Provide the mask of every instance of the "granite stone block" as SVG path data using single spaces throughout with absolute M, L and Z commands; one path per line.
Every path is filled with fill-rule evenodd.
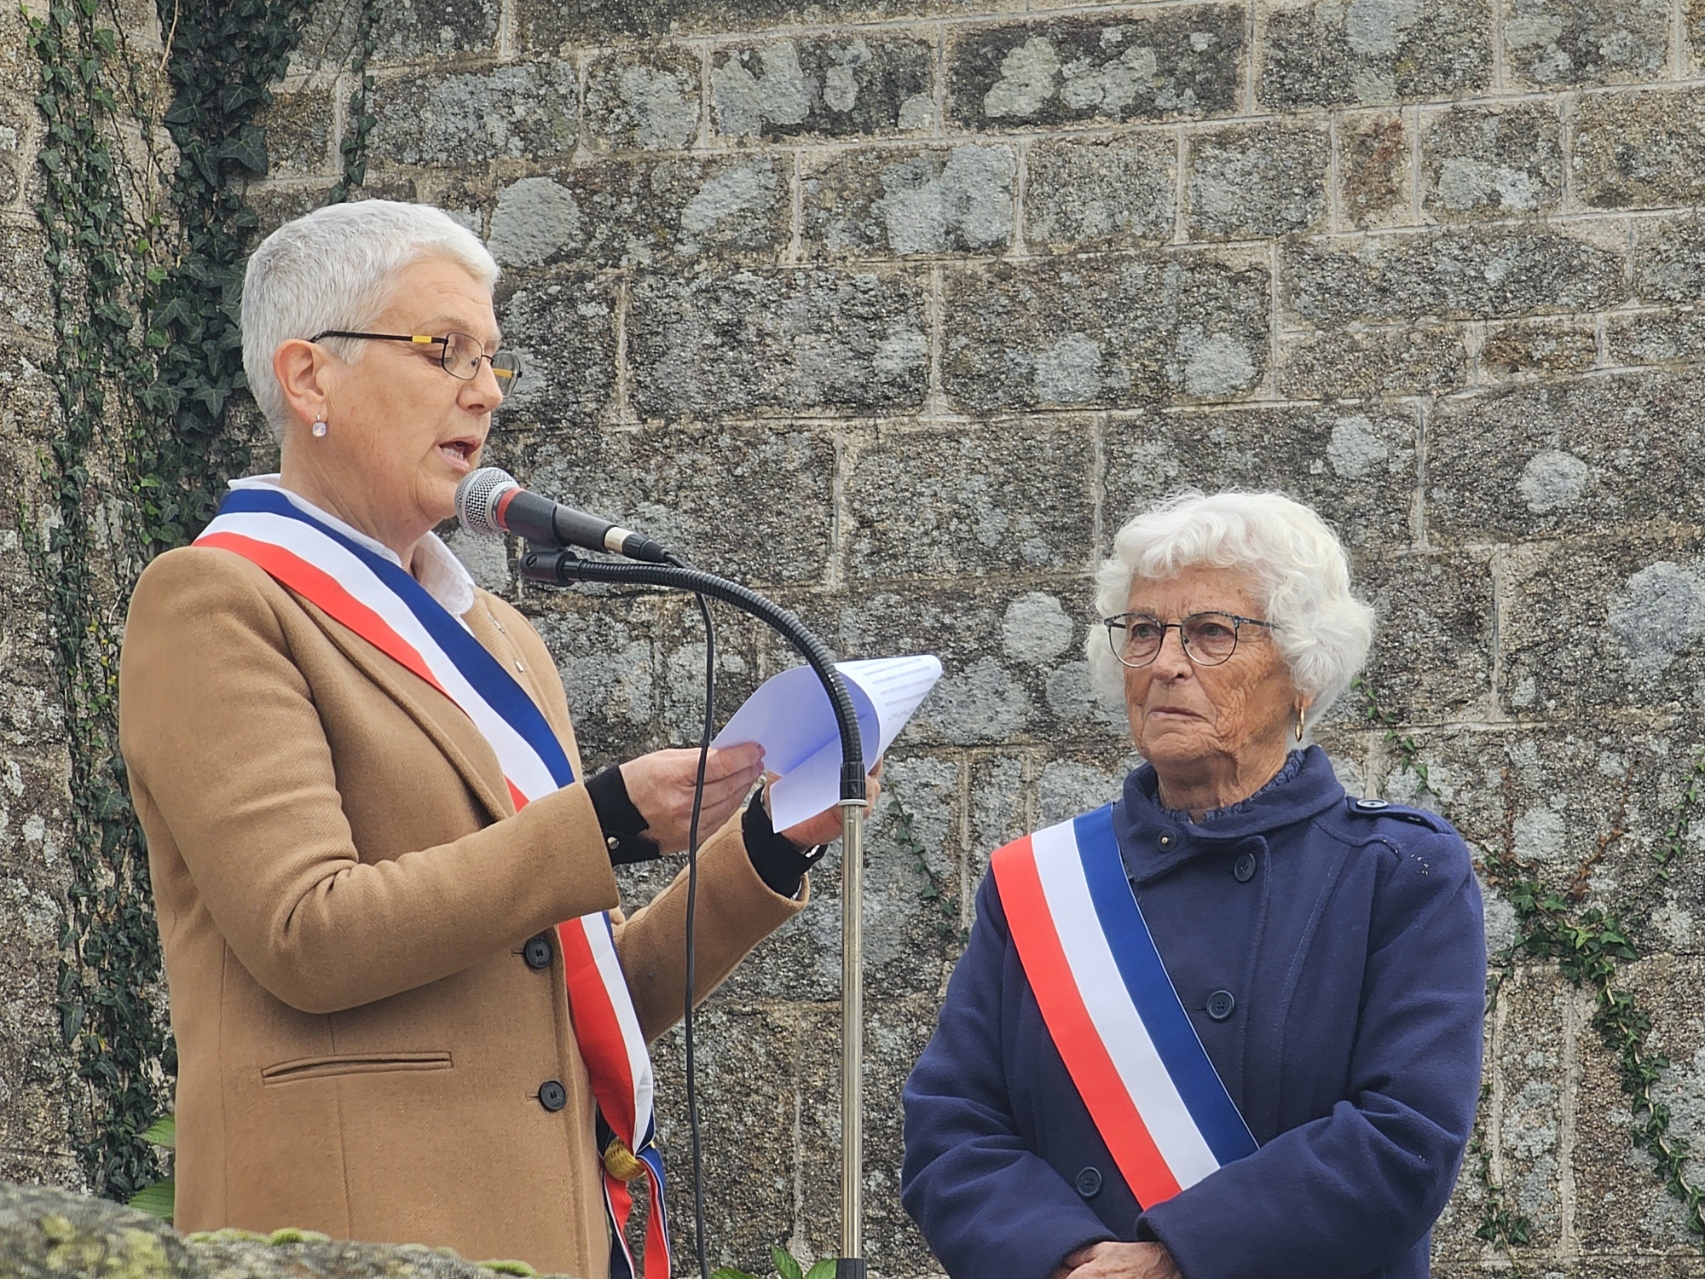
M 848 136 L 927 130 L 934 124 L 933 76 L 934 48 L 928 40 L 904 36 L 856 37 L 790 40 L 715 50 L 712 56 L 711 85 L 712 121 L 717 134 L 733 138 L 773 138 L 805 135 Z
M 333 0 L 311 0 L 295 46 L 290 52 L 286 68 L 287 79 L 319 71 L 340 69 L 348 64 L 356 36 L 360 13 L 359 8 Z
M 400 0 L 396 5 L 387 7 L 383 21 L 377 24 L 378 48 L 372 62 L 376 64 L 446 57 L 463 53 L 496 52 L 501 13 L 501 0 Z
M 807 171 L 804 181 L 804 236 L 814 255 L 839 258 L 1003 251 L 1012 243 L 1016 155 L 1011 147 L 965 144 L 948 149 L 855 151 L 842 154 Z
M 1622 911 L 1641 951 L 1677 950 L 1694 929 L 1694 914 L 1686 902 L 1687 884 L 1665 885 L 1652 851 L 1662 845 L 1679 792 L 1686 786 L 1701 744 L 1690 724 L 1663 729 L 1636 722 L 1565 722 L 1414 729 L 1418 762 L 1427 768 L 1428 790 L 1386 750 L 1379 790 L 1385 797 L 1418 804 L 1445 814 L 1480 854 L 1508 858 L 1573 910 L 1595 907 Z M 1494 954 L 1516 942 L 1514 911 L 1496 888 L 1488 897 L 1488 943 Z M 1384 686 L 1371 680 L 1385 706 Z
M 1500 700 L 1511 714 L 1552 717 L 1602 715 L 1612 708 L 1677 714 L 1696 705 L 1705 691 L 1705 547 L 1696 536 L 1684 534 L 1665 539 L 1626 535 L 1615 540 L 1532 543 L 1501 553 Z
M 1331 238 L 1308 239 L 1280 247 L 1281 299 L 1288 310 L 1315 325 L 1424 319 L 1462 319 L 1587 310 L 1616 305 L 1627 297 L 1621 247 L 1551 228 L 1494 226 L 1457 228 L 1391 235 L 1348 243 Z
M 1662 90 L 1585 95 L 1577 108 L 1573 128 L 1572 171 L 1575 202 L 1589 208 L 1645 208 L 1696 203 L 1705 189 L 1705 142 L 1701 142 L 1701 129 L 1705 127 L 1705 93 L 1697 90 Z
M 799 1061 L 803 1047 L 799 1011 L 786 1007 L 766 1009 L 729 1006 L 719 1001 L 700 1009 L 695 1019 L 695 1060 L 701 1127 L 709 1151 L 719 1149 L 730 1134 L 740 1132 L 749 1159 L 706 1158 L 704 1170 L 706 1244 L 714 1265 L 740 1265 L 766 1272 L 770 1245 L 785 1243 L 796 1208 L 795 1183 L 798 1154 Z M 693 1257 L 694 1216 L 684 1069 L 684 1031 L 679 1025 L 653 1045 L 652 1056 L 657 1077 L 659 1145 L 670 1155 L 670 1234 L 676 1257 Z
M 1157 132 L 1102 138 L 1048 140 L 1031 145 L 1027 157 L 1027 192 L 1023 226 L 1030 252 L 1057 252 L 1117 249 L 1171 241 L 1176 217 L 1177 146 L 1171 135 Z
M 1496 1017 L 1493 1041 L 1498 1079 L 1492 1098 L 1494 1130 L 1494 1176 L 1504 1189 L 1505 1207 L 1527 1216 L 1532 1247 L 1556 1247 L 1564 1231 L 1564 1162 L 1569 1141 L 1567 1099 L 1570 1059 L 1579 1052 L 1579 1035 L 1586 998 L 1551 971 L 1522 972 L 1509 980 Z
M 1597 338 L 1591 321 L 1546 318 L 1537 320 L 1515 321 L 1488 325 L 1479 353 L 1479 378 L 1484 383 L 1582 372 L 1592 367 L 1597 360 Z
M 1508 0 L 1503 25 L 1506 64 L 1517 85 L 1540 87 L 1654 80 L 1664 78 L 1668 60 L 1670 6 L 1667 0 Z
M 1492 713 L 1495 618 L 1493 580 L 1485 553 L 1438 553 L 1386 556 L 1357 554 L 1352 578 L 1358 595 L 1376 607 L 1375 641 L 1363 676 L 1379 691 L 1382 707 L 1405 721 L 1437 717 L 1468 718 Z M 1346 698 L 1345 713 L 1353 712 L 1354 694 Z M 1330 508 L 1316 508 L 1331 521 Z
M 1355 554 L 1364 549 L 1384 553 L 1407 543 L 1416 474 L 1417 423 L 1409 407 L 1358 406 L 1194 409 L 1111 415 L 1106 425 L 1103 526 L 1114 530 L 1139 509 L 1189 485 L 1211 492 L 1227 488 L 1262 490 L 1277 487 L 1317 509 Z
M 1395 111 L 1343 113 L 1338 126 L 1338 173 L 1340 218 L 1351 228 L 1370 229 L 1412 224 L 1415 183 L 1412 142 L 1405 116 Z
M 1421 324 L 1370 328 L 1345 328 L 1296 331 L 1282 336 L 1277 367 L 1277 386 L 1288 397 L 1311 399 L 1357 399 L 1372 396 L 1431 394 L 1445 393 L 1468 384 L 1468 354 L 1458 325 Z
M 1599 1043 L 1595 1032 L 1587 1031 L 1583 1038 L 1574 1169 L 1577 1203 L 1576 1224 L 1582 1247 L 1606 1254 L 1668 1254 L 1673 1275 L 1690 1274 L 1697 1266 L 1697 1236 L 1686 1228 L 1684 1205 L 1670 1195 L 1655 1173 L 1651 1155 L 1636 1148 L 1632 1140 L 1633 1120 L 1618 1081 L 1618 1062 Z M 1705 1133 L 1701 1099 L 1705 1094 L 1705 1014 L 1699 997 L 1705 965 L 1699 957 L 1659 954 L 1626 966 L 1622 984 L 1654 1021 L 1647 1047 L 1670 1062 L 1653 1088 L 1654 1100 L 1667 1110 L 1672 1138 L 1696 1150 Z
M 525 450 L 523 481 L 537 492 L 567 495 L 562 500 L 648 534 L 688 562 L 759 587 L 785 582 L 819 582 L 827 572 L 833 511 L 831 489 L 835 471 L 835 441 L 832 432 L 806 424 L 778 423 L 743 427 L 601 430 L 540 433 Z
M 705 158 L 611 159 L 520 179 L 499 190 L 491 221 L 490 248 L 501 265 L 521 268 L 558 263 L 611 267 L 732 256 L 774 261 L 788 244 L 791 197 L 786 162 L 768 155 Z
M 635 411 L 644 418 L 682 419 L 734 414 L 903 412 L 921 407 L 927 383 L 928 347 L 923 290 L 914 278 L 898 273 L 817 270 L 740 272 L 694 276 L 644 275 L 634 283 L 628 345 Z
M 861 590 L 856 607 L 841 612 L 831 631 L 837 651 L 852 656 L 925 652 L 940 655 L 945 673 L 906 730 L 908 749 L 924 750 L 951 747 L 999 746 L 1008 754 L 1041 733 L 1044 740 L 1057 745 L 1082 729 L 1057 724 L 1045 707 L 1048 666 L 1010 657 L 993 637 L 999 635 L 1014 592 L 1003 580 L 966 577 L 955 583 L 878 583 Z
M 1705 358 L 1705 314 L 1690 307 L 1608 316 L 1605 327 L 1609 362 L 1613 365 L 1642 365 L 1698 362 Z
M 1093 473 L 1090 423 L 1069 419 L 1061 422 L 994 423 L 968 431 L 959 425 L 913 430 L 883 430 L 856 454 L 844 486 L 850 516 L 850 571 L 856 578 L 953 577 L 964 574 L 1078 571 L 1086 570 L 1093 536 Z
M 335 92 L 323 89 L 310 89 L 292 94 L 276 94 L 272 102 L 257 115 L 256 123 L 264 129 L 269 176 L 323 175 L 331 171 L 333 151 L 332 131 Z
M 1552 212 L 1561 204 L 1563 169 L 1560 119 L 1552 104 L 1525 103 L 1480 107 L 1461 107 L 1423 116 L 1422 159 L 1422 206 L 1431 218 L 1444 222 Z
M 611 43 L 623 37 L 715 36 L 731 31 L 757 31 L 794 26 L 914 17 L 925 20 L 1001 11 L 1006 0 L 732 0 L 711 6 L 695 0 L 580 0 L 570 7 L 543 0 L 521 0 L 518 25 L 531 46 L 554 48 L 566 40 L 580 44 Z
M 1491 0 L 1410 0 L 1400 3 L 1343 3 L 1339 0 L 1274 0 L 1267 9 L 1265 35 L 1257 72 L 1256 96 L 1263 105 L 1276 110 L 1358 103 L 1383 104 L 1403 100 L 1445 97 L 1489 88 L 1493 69 Z
M 1203 254 L 1184 252 L 1064 263 L 1046 261 L 950 272 L 945 278 L 943 387 L 956 402 L 973 412 L 1098 405 L 1123 406 L 1191 400 L 1233 399 L 1249 394 L 1261 380 L 1267 361 L 1268 275 L 1260 266 L 1237 267 Z
M 1668 302 L 1691 306 L 1705 295 L 1705 225 L 1694 214 L 1668 218 L 1639 219 L 1633 225 L 1633 256 L 1634 298 L 1652 303 Z
M 696 51 L 674 45 L 640 50 L 617 50 L 596 55 L 587 60 L 584 135 L 587 146 L 595 151 L 676 150 L 691 146 L 699 133 L 701 60 Z
M 1192 134 L 1188 143 L 1187 229 L 1191 240 L 1255 239 L 1325 229 L 1327 206 L 1326 177 L 1329 158 L 1328 132 L 1321 126 L 1279 124 L 1227 128 L 1211 134 Z
M 541 272 L 524 282 L 507 278 L 500 284 L 497 309 L 507 344 L 514 346 L 523 359 L 523 374 L 494 417 L 494 428 L 500 433 L 542 426 L 557 427 L 588 424 L 614 412 L 617 336 L 616 331 L 617 283 L 562 268 Z
M 49 338 L 52 332 L 53 305 L 50 290 L 50 277 L 45 261 L 50 242 L 34 214 L 0 214 L 0 317 L 0 330 L 13 340 L 21 339 L 27 344 Z
M 654 597 L 616 598 L 581 587 L 561 591 L 529 585 L 523 598 L 525 612 L 550 649 L 565 689 L 588 773 L 671 743 L 663 738 L 659 727 L 663 701 L 662 661 L 665 611 Z M 559 496 L 573 503 L 575 495 L 564 493 Z
M 414 166 L 454 163 L 483 164 L 493 158 L 541 159 L 570 154 L 579 134 L 576 71 L 570 62 L 553 60 L 503 65 L 481 72 L 448 75 L 441 71 L 380 81 L 374 91 L 372 111 L 377 121 L 367 143 L 374 161 Z
M 1690 462 L 1705 446 L 1701 412 L 1705 382 L 1696 376 L 1644 373 L 1534 385 L 1440 401 L 1429 420 L 1426 514 L 1430 536 L 1439 541 L 1476 543 L 1562 535 L 1624 536 L 1637 528 L 1705 522 L 1705 495 L 1690 478 Z
M 948 49 L 948 118 L 966 128 L 1001 129 L 1022 126 L 1227 115 L 1236 110 L 1242 82 L 1244 22 L 1240 7 L 1203 4 L 1149 13 L 1130 8 L 1116 20 L 1060 20 L 964 29 L 953 36 Z

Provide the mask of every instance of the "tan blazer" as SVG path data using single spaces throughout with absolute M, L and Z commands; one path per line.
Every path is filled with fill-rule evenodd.
M 590 1279 L 607 1275 L 608 1239 L 596 1169 L 593 1101 L 569 1016 L 560 954 L 542 971 L 525 963 L 522 943 L 559 921 L 619 904 L 606 848 L 584 787 L 570 785 L 515 812 L 493 753 L 463 713 L 443 696 L 238 555 L 193 546 L 160 556 L 141 576 L 131 604 L 120 669 L 121 744 L 149 851 L 179 1056 L 176 1225 L 181 1229 L 305 1227 L 341 1238 L 448 1245 L 469 1258 L 512 1257 Z M 735 819 L 702 847 L 699 904 L 699 998 L 722 980 L 753 945 L 802 907 L 771 892 L 752 870 Z M 618 949 L 644 1032 L 652 1039 L 678 1019 L 684 994 L 684 876 L 617 926 Z M 545 645 L 513 607 L 482 591 L 464 620 L 537 701 L 580 768 L 563 688 Z M 569 1103 L 554 1114 L 538 1100 L 542 1083 L 562 1083 Z

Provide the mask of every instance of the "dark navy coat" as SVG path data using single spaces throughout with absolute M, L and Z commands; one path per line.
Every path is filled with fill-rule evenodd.
M 1463 840 L 1445 820 L 1427 812 L 1347 798 L 1322 750 L 1313 747 L 1294 777 L 1201 824 L 1178 821 L 1157 805 L 1155 772 L 1145 765 L 1129 775 L 1113 816 L 1121 853 L 1155 942 L 1203 1045 L 1262 1148 L 1146 1212 L 1134 1201 L 1064 1068 L 1018 959 L 992 880 L 985 878 L 967 951 L 954 972 L 936 1031 L 906 1085 L 902 1200 L 952 1279 L 1046 1279 L 1070 1251 L 1096 1240 L 1159 1241 L 1187 1279 L 1423 1279 L 1429 1273 L 1429 1232 L 1453 1188 L 1478 1103 L 1486 962 L 1479 891 Z

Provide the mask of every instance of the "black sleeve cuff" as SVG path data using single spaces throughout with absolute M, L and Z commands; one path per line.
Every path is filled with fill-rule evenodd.
M 660 846 L 640 833 L 648 828 L 648 823 L 631 801 L 619 768 L 611 765 L 586 779 L 585 786 L 603 832 L 612 866 L 658 859 L 660 855 Z
M 805 873 L 822 858 L 828 846 L 822 845 L 801 851 L 791 840 L 774 831 L 761 789 L 754 793 L 743 814 L 742 830 L 745 847 L 754 870 L 773 892 L 788 899 L 797 898 Z

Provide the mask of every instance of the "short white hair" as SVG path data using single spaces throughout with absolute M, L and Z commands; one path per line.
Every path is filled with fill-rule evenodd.
M 327 329 L 362 330 L 369 328 L 390 302 L 397 273 L 417 262 L 438 257 L 457 263 L 488 289 L 496 283 L 500 269 L 477 235 L 434 206 L 380 200 L 365 200 L 324 206 L 279 227 L 252 253 L 246 268 L 240 316 L 245 371 L 252 394 L 276 437 L 281 439 L 288 420 L 287 402 L 271 366 L 278 347 L 290 339 L 307 339 Z M 327 338 L 325 345 L 347 361 L 360 359 L 361 342 Z
M 1347 557 L 1336 535 L 1312 509 L 1281 494 L 1226 491 L 1208 495 L 1190 488 L 1131 518 L 1114 538 L 1114 553 L 1096 572 L 1098 618 L 1126 612 L 1134 579 L 1172 579 L 1188 568 L 1204 566 L 1244 571 L 1265 595 L 1265 619 L 1276 624 L 1273 639 L 1299 693 L 1311 699 L 1310 716 L 1322 715 L 1350 685 L 1364 664 L 1372 641 L 1374 610 L 1352 595 Z M 1106 628 L 1096 621 L 1085 645 L 1093 682 L 1099 693 L 1122 702 L 1123 668 L 1107 641 Z

